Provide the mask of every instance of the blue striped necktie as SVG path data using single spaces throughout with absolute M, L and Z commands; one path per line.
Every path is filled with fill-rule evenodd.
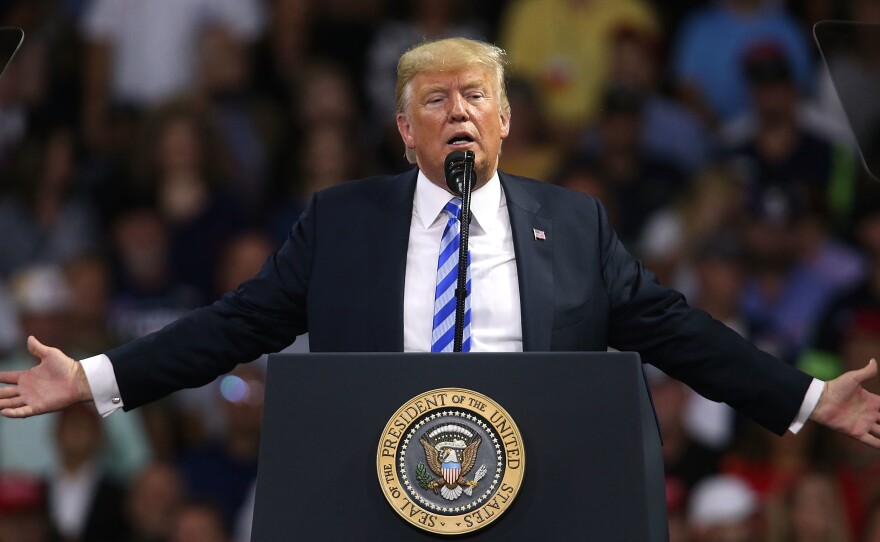
M 449 217 L 441 239 L 435 295 L 432 342 L 432 352 L 453 352 L 456 311 L 456 300 L 455 293 L 459 264 L 461 198 L 455 197 L 443 208 Z M 466 286 L 467 294 L 465 304 L 464 327 L 462 346 L 462 352 L 469 352 L 471 345 L 471 258 L 468 252 L 467 261 L 467 277 Z

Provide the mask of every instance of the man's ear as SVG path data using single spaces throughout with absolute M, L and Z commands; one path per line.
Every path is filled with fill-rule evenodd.
M 416 147 L 415 141 L 409 121 L 404 113 L 398 113 L 396 118 L 398 130 L 404 143 L 407 148 L 412 149 Z
M 501 122 L 501 128 L 500 135 L 501 139 L 505 139 L 509 135 L 510 125 L 510 113 L 502 110 L 500 114 Z

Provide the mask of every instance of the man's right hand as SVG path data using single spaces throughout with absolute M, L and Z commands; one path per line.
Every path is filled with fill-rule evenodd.
M 66 355 L 61 350 L 44 345 L 31 335 L 28 339 L 28 350 L 39 360 L 39 364 L 29 370 L 19 371 L 0 371 L 0 384 L 10 384 L 0 389 L 0 414 L 12 418 L 22 418 L 63 409 L 73 404 L 92 400 L 92 394 L 84 372 L 80 364 Z

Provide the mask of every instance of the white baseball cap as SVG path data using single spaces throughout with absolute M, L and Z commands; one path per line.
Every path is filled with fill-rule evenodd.
M 759 508 L 758 496 L 750 486 L 740 479 L 730 475 L 720 475 L 707 478 L 695 486 L 690 499 L 689 514 L 689 522 L 693 527 L 704 528 L 722 524 L 738 522 L 749 517 L 757 512 Z
M 29 314 L 47 314 L 63 312 L 69 310 L 72 306 L 72 293 L 68 282 L 63 272 L 58 266 L 50 265 L 42 265 L 28 268 L 15 275 L 11 281 L 10 286 L 11 298 L 15 307 L 20 313 Z

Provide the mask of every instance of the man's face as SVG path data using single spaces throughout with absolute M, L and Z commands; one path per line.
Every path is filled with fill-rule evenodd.
M 445 189 L 444 161 L 449 152 L 469 150 L 474 151 L 477 186 L 484 184 L 497 168 L 499 151 L 502 139 L 506 138 L 509 132 L 509 116 L 501 110 L 499 92 L 489 71 L 481 66 L 472 66 L 459 71 L 421 73 L 411 80 L 409 101 L 405 113 L 398 114 L 397 121 L 398 129 L 406 146 L 416 151 L 418 166 L 431 181 Z

